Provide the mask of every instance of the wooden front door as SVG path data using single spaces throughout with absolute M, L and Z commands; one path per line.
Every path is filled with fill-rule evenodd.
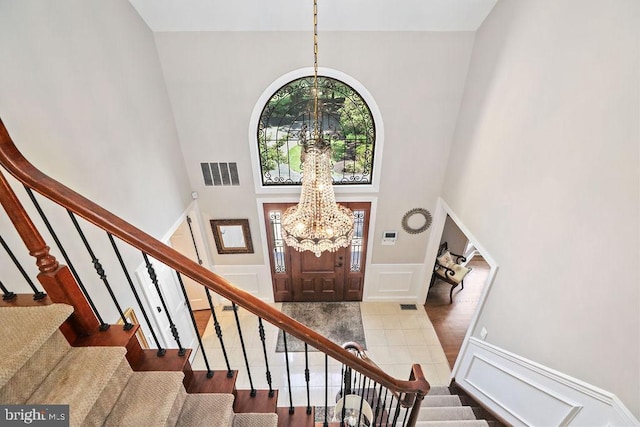
M 362 301 L 370 204 L 366 203 L 341 203 L 354 212 L 354 238 L 351 246 L 342 248 L 335 252 L 323 252 L 319 258 L 309 251 L 299 252 L 286 246 L 280 235 L 280 216 L 292 203 L 264 204 L 265 221 L 269 242 L 270 260 L 275 302 L 315 302 Z
M 291 268 L 291 280 L 293 292 L 292 300 L 296 302 L 331 302 L 344 301 L 344 260 L 345 248 L 341 248 L 335 252 L 323 252 L 319 258 L 309 251 L 299 252 L 295 250 L 290 250 Z

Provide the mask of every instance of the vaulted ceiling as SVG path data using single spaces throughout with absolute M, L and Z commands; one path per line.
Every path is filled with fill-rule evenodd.
M 129 0 L 153 32 L 174 31 L 306 31 L 312 28 L 312 0 Z M 498 0 L 318 0 L 318 26 L 320 30 L 333 31 L 476 31 Z

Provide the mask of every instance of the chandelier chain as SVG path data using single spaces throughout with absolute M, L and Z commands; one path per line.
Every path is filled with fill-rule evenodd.
M 318 105 L 319 101 L 318 86 L 318 33 L 317 26 L 318 22 L 317 15 L 317 0 L 314 0 L 314 6 L 313 10 L 314 18 L 314 83 L 314 130 L 313 140 L 317 142 L 319 135 L 319 116 Z
M 282 215 L 282 237 L 287 245 L 299 251 L 310 251 L 319 257 L 323 251 L 335 252 L 340 248 L 347 247 L 351 244 L 354 223 L 353 214 L 349 209 L 336 203 L 335 196 L 332 186 L 332 161 L 331 144 L 324 141 L 321 129 L 319 114 L 318 57 L 317 0 L 314 0 L 314 77 L 313 84 L 314 122 L 313 133 L 308 144 L 306 138 L 306 131 L 301 134 L 302 156 L 302 185 L 300 201 L 297 205 L 288 208 Z

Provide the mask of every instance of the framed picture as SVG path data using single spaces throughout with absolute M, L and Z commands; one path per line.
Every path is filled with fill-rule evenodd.
M 124 315 L 128 322 L 135 325 L 139 325 L 138 319 L 133 308 L 129 307 L 124 311 Z M 136 337 L 139 341 L 140 345 L 143 349 L 149 349 L 149 346 L 143 331 L 140 326 L 136 332 Z M 116 324 L 124 325 L 124 322 L 121 317 Z
M 211 225 L 218 253 L 221 254 L 235 254 L 254 253 L 253 248 L 248 219 L 222 219 L 220 220 L 210 220 Z

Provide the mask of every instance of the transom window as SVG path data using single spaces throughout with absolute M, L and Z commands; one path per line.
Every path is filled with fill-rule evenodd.
M 372 179 L 375 142 L 375 126 L 371 112 L 365 101 L 353 88 L 341 81 L 330 77 L 318 77 L 319 119 L 319 126 L 324 138 L 330 141 L 333 155 L 333 179 L 335 185 L 372 184 Z M 294 80 L 277 90 L 268 100 L 260 116 L 257 133 L 259 158 L 263 185 L 300 185 L 302 173 L 300 140 L 302 132 L 307 132 L 307 138 L 313 130 L 313 75 Z

